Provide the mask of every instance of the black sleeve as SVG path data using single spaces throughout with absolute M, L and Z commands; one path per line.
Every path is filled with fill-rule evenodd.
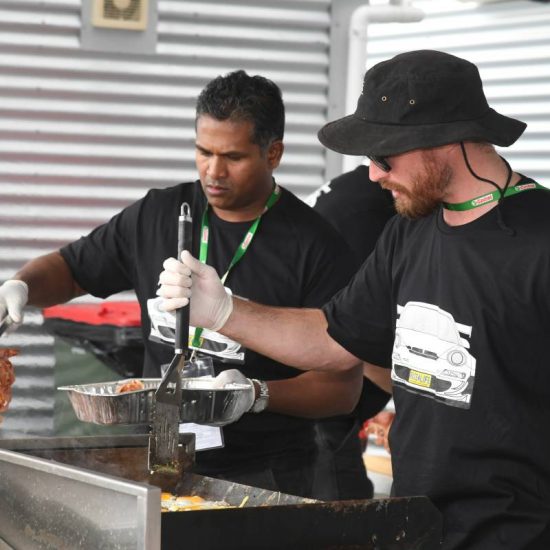
M 116 293 L 134 288 L 136 275 L 135 260 L 136 225 L 144 198 L 126 208 L 116 215 L 108 222 L 96 228 L 89 234 L 63 247 L 60 252 L 67 263 L 76 282 L 86 291 L 95 296 L 104 298 Z
M 303 294 L 302 307 L 320 307 L 329 300 L 348 283 L 357 269 L 357 264 L 348 246 L 338 233 L 332 230 L 319 240 L 319 245 L 312 254 L 310 266 L 307 270 L 308 279 Z
M 360 265 L 365 260 L 372 251 L 387 222 L 393 214 L 389 213 L 385 210 L 358 209 L 349 211 L 349 215 L 338 220 L 335 226 L 340 233 L 345 237 L 350 247 L 356 256 Z
M 263 257 L 264 265 L 271 265 L 269 272 L 270 276 L 280 281 L 288 280 L 284 284 L 289 290 L 284 296 L 279 293 L 277 300 L 269 302 L 258 300 L 262 303 L 294 307 L 319 308 L 347 284 L 359 266 L 344 239 L 326 219 L 284 188 L 280 201 L 266 216 L 264 228 L 265 248 L 269 248 L 270 255 Z
M 328 334 L 351 353 L 363 360 L 387 368 L 391 367 L 391 356 L 394 334 L 391 285 L 391 231 L 386 230 L 378 242 L 375 249 L 348 285 L 323 307 L 328 323 Z
M 391 395 L 379 387 L 366 377 L 364 377 L 362 391 L 355 412 L 361 424 L 372 417 L 385 408 L 391 397 Z
M 335 178 L 323 188 L 315 203 L 314 208 L 320 214 L 339 232 L 349 245 L 359 265 L 366 259 L 373 249 L 386 224 L 396 213 L 392 196 L 390 192 L 381 188 L 379 184 L 372 182 L 369 178 L 369 170 L 367 166 L 361 165 L 352 171 L 343 174 Z

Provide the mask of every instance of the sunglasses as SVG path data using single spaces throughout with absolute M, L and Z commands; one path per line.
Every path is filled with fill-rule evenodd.
M 374 163 L 377 167 L 385 172 L 390 172 L 392 169 L 390 165 L 386 159 L 386 157 L 373 155 L 367 155 L 367 158 Z

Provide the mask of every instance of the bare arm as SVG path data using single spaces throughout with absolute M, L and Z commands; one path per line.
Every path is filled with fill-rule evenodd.
M 289 379 L 268 381 L 269 395 L 268 411 L 306 418 L 321 418 L 351 413 L 355 407 L 360 396 L 362 384 L 362 372 L 361 365 L 341 372 L 322 372 L 310 371 Z
M 334 371 L 344 371 L 356 365 L 360 361 L 331 338 L 327 332 L 327 323 L 324 313 L 317 309 L 300 309 L 265 306 L 234 297 L 233 302 L 233 311 L 220 332 L 229 337 L 238 341 L 245 346 L 282 363 L 303 370 Z
M 391 372 L 390 369 L 385 368 L 377 366 L 367 362 L 363 362 L 363 375 L 387 393 L 392 394 Z
M 214 269 L 193 257 L 187 250 L 181 254 L 182 262 L 170 257 L 163 264 L 164 270 L 159 276 L 160 287 L 157 294 L 165 298 L 163 304 L 164 310 L 171 311 L 188 304 L 190 296 L 190 319 L 192 324 L 220 332 L 247 347 L 282 363 L 302 370 L 333 371 L 346 371 L 361 362 L 328 335 L 326 318 L 321 309 L 289 308 L 266 306 L 228 295 Z
M 75 297 L 85 294 L 86 292 L 80 288 L 74 280 L 67 264 L 59 252 L 56 251 L 39 257 L 26 263 L 16 274 L 13 278 L 26 282 L 29 288 L 29 295 L 28 304 L 40 307 L 45 307 L 65 302 Z

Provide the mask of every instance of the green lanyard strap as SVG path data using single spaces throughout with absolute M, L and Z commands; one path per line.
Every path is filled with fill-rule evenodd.
M 500 196 L 500 191 L 493 191 L 470 200 L 459 203 L 443 203 L 443 207 L 448 210 L 457 211 L 463 211 L 473 209 L 486 204 L 499 200 Z M 530 190 L 539 189 L 549 191 L 549 189 L 535 182 L 530 182 L 526 183 L 521 183 L 507 189 L 503 196 L 506 197 Z
M 232 259 L 225 273 L 221 279 L 222 284 L 224 284 L 230 272 L 237 263 L 242 259 L 251 243 L 256 233 L 262 217 L 279 199 L 281 190 L 279 186 L 275 184 L 274 188 L 268 199 L 262 212 L 252 223 L 234 254 Z M 208 203 L 202 215 L 201 226 L 200 239 L 199 260 L 203 263 L 207 263 L 209 240 L 209 226 Z M 191 346 L 200 347 L 203 328 L 196 327 Z

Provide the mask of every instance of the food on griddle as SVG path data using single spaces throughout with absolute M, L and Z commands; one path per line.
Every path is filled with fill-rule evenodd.
M 161 511 L 165 512 L 169 511 L 174 512 L 196 510 L 217 509 L 233 507 L 224 501 L 212 501 L 206 500 L 199 496 L 178 496 L 165 492 L 161 492 Z
M 0 350 L 0 412 L 6 411 L 11 400 L 12 396 L 12 385 L 15 380 L 15 376 L 13 366 L 9 358 L 18 354 L 18 350 L 7 348 L 5 348 Z
M 137 379 L 132 380 L 124 381 L 117 386 L 114 392 L 118 394 L 132 391 L 143 390 L 145 387 L 142 381 Z

